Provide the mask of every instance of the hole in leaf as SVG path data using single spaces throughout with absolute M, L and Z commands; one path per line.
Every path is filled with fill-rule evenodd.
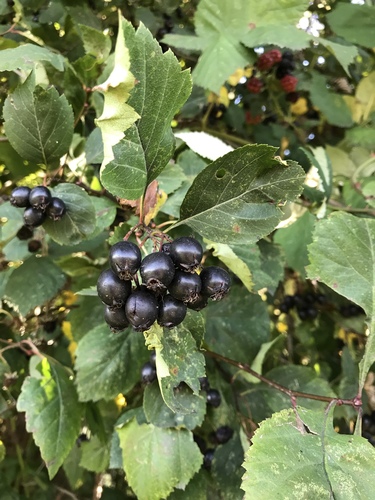
M 218 179 L 222 179 L 226 174 L 226 170 L 223 168 L 221 168 L 217 170 L 215 175 L 216 175 L 217 180 Z

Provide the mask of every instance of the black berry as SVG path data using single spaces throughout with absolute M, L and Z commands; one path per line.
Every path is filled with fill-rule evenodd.
M 104 318 L 107 323 L 111 328 L 112 331 L 117 332 L 123 330 L 129 326 L 129 321 L 128 321 L 123 308 L 113 309 L 106 305 L 104 314 Z
M 199 377 L 200 387 L 202 391 L 208 391 L 210 389 L 210 385 L 207 377 L 201 377 L 200 379 Z
M 158 321 L 159 325 L 169 328 L 175 327 L 183 321 L 186 315 L 187 309 L 186 305 L 184 303 L 170 295 L 167 295 L 161 299 L 159 307 L 159 314 Z
M 203 466 L 204 468 L 209 470 L 211 468 L 215 450 L 213 449 L 207 449 L 205 453 L 204 452 L 203 462 Z
M 144 331 L 150 328 L 157 318 L 158 312 L 157 298 L 149 292 L 144 290 L 135 290 L 129 297 L 126 303 L 125 308 L 126 315 L 130 323 L 136 331 Z
M 41 249 L 42 245 L 41 241 L 39 240 L 30 240 L 28 244 L 28 251 L 32 253 L 34 253 Z
M 46 214 L 42 210 L 31 207 L 29 207 L 25 209 L 23 216 L 24 221 L 25 225 L 29 226 L 30 227 L 37 227 L 41 225 L 42 225 L 46 218 Z
M 116 308 L 123 307 L 131 292 L 131 282 L 121 280 L 110 268 L 102 272 L 99 277 L 97 283 L 97 289 L 98 295 L 102 302 L 112 308 Z
M 173 241 L 170 246 L 170 255 L 173 261 L 177 267 L 185 271 L 190 272 L 194 272 L 200 264 L 203 254 L 203 250 L 201 245 L 195 238 L 189 237 L 180 237 Z
M 53 197 L 47 209 L 47 216 L 52 219 L 56 221 L 60 220 L 66 212 L 66 206 L 64 202 L 64 201 L 59 198 L 55 197 Z
M 14 189 L 11 194 L 10 201 L 10 202 L 13 206 L 25 208 L 29 206 L 30 206 L 29 197 L 31 190 L 31 189 L 25 186 L 19 186 Z
M 47 206 L 51 203 L 52 197 L 50 190 L 46 187 L 42 186 L 37 186 L 31 190 L 29 197 L 29 202 L 32 207 L 39 209 L 43 211 L 47 208 Z
M 141 253 L 139 247 L 133 243 L 126 241 L 121 241 L 112 246 L 110 251 L 109 260 L 111 266 L 114 272 L 123 280 L 131 280 L 138 270 L 141 264 Z
M 230 440 L 233 435 L 233 430 L 231 427 L 227 426 L 220 426 L 216 431 L 215 435 L 215 439 L 218 444 L 224 444 Z
M 30 239 L 33 235 L 33 229 L 28 226 L 24 225 L 19 230 L 16 235 L 19 240 L 26 240 Z
M 168 288 L 171 295 L 178 300 L 182 301 L 187 303 L 196 301 L 201 290 L 201 281 L 200 277 L 196 274 L 192 274 L 186 273 L 182 271 L 176 271 L 174 278 Z
M 166 253 L 160 252 L 155 252 L 146 256 L 142 261 L 140 271 L 143 283 L 151 290 L 156 293 L 160 293 L 166 290 L 167 286 L 172 282 L 175 273 L 175 269 L 173 261 Z
M 207 392 L 207 396 L 206 396 L 208 404 L 216 408 L 221 405 L 221 396 L 219 391 L 215 389 L 209 389 Z
M 141 372 L 142 382 L 147 384 L 153 382 L 156 378 L 156 370 L 155 366 L 150 363 L 152 362 L 146 362 L 142 368 Z
M 157 351 L 153 350 L 150 355 L 149 362 L 154 366 L 156 366 L 156 352 Z
M 208 297 L 201 294 L 201 293 L 199 294 L 198 294 L 195 300 L 188 303 L 187 302 L 187 307 L 190 309 L 197 311 L 199 311 L 206 307 L 208 303 Z
M 46 333 L 50 333 L 50 334 L 54 332 L 57 326 L 57 321 L 55 320 L 51 320 L 43 323 L 43 329 L 44 329 Z
M 207 296 L 213 300 L 220 300 L 226 295 L 229 290 L 230 286 L 230 277 L 227 271 L 219 267 L 215 266 L 210 266 L 203 269 L 200 275 L 202 285 L 201 294 Z

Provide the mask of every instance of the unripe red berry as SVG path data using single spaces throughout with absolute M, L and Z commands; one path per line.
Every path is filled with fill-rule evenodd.
M 247 87 L 250 92 L 255 94 L 260 93 L 263 87 L 263 83 L 259 78 L 255 77 L 251 77 L 247 82 Z
M 277 49 L 273 49 L 273 50 L 268 51 L 268 56 L 273 59 L 273 64 L 279 63 L 282 59 L 282 55 L 281 51 Z
M 295 76 L 291 75 L 287 75 L 280 79 L 280 84 L 283 90 L 287 93 L 291 93 L 295 91 L 297 86 L 298 80 Z

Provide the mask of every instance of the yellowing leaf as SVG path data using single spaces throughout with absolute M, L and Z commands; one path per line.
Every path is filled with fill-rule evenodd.
M 128 129 L 140 116 L 133 108 L 126 103 L 135 84 L 135 78 L 130 71 L 130 64 L 129 51 L 125 44 L 125 40 L 123 26 L 123 19 L 119 14 L 119 25 L 118 34 L 115 51 L 115 61 L 113 70 L 107 80 L 92 89 L 104 93 L 104 106 L 102 115 L 96 121 L 102 132 L 104 151 L 104 159 L 102 164 L 102 168 L 114 158 L 112 148 L 116 144 L 124 137 L 124 131 Z

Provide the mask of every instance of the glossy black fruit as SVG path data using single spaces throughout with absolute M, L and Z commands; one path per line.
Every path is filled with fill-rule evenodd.
M 233 430 L 231 427 L 227 426 L 220 426 L 216 431 L 215 435 L 215 439 L 218 444 L 224 444 L 230 440 L 232 438 L 233 434 Z
M 211 468 L 215 450 L 213 449 L 207 449 L 205 453 L 204 452 L 203 462 L 203 466 L 204 468 L 209 470 Z
M 53 333 L 56 329 L 57 325 L 57 321 L 55 320 L 51 320 L 43 323 L 43 328 L 46 333 Z
M 142 382 L 147 384 L 153 382 L 156 378 L 156 369 L 154 365 L 153 366 L 151 362 L 146 362 L 142 368 L 141 373 Z
M 207 377 L 201 377 L 200 379 L 199 377 L 200 387 L 202 391 L 208 391 L 210 389 L 210 385 Z
M 124 307 L 127 300 L 131 292 L 131 282 L 122 280 L 110 269 L 105 269 L 100 275 L 97 282 L 97 289 L 98 295 L 102 302 L 112 308 L 117 308 Z
M 112 246 L 109 257 L 109 261 L 113 271 L 123 280 L 131 280 L 141 266 L 141 252 L 137 245 L 131 242 L 125 241 L 120 241 Z
M 209 389 L 207 392 L 207 396 L 206 396 L 208 404 L 216 408 L 221 405 L 221 396 L 219 391 L 215 389 Z
M 171 258 L 165 252 L 155 252 L 146 256 L 142 261 L 140 268 L 140 272 L 143 283 L 145 284 L 147 288 L 156 293 L 160 293 L 164 292 L 173 279 L 175 272 L 174 264 Z
M 220 300 L 226 295 L 229 290 L 231 281 L 228 272 L 221 268 L 216 266 L 210 266 L 203 269 L 200 275 L 202 286 L 201 293 L 216 301 Z
M 190 309 L 197 311 L 199 311 L 206 307 L 208 303 L 208 297 L 201 294 L 198 294 L 195 300 L 188 303 L 187 302 L 187 307 Z
M 154 366 L 156 366 L 156 352 L 157 351 L 153 350 L 150 355 L 149 362 Z
M 53 220 L 56 221 L 60 220 L 64 215 L 66 212 L 66 206 L 64 202 L 64 201 L 59 198 L 55 197 L 53 197 L 47 209 L 47 216 Z
M 106 305 L 104 314 L 104 318 L 106 322 L 111 328 L 112 331 L 117 332 L 123 330 L 129 326 L 129 322 L 125 314 L 124 308 L 113 309 Z
M 152 293 L 144 290 L 135 290 L 129 297 L 126 303 L 125 308 L 126 315 L 130 324 L 131 324 L 136 331 L 144 331 L 150 328 L 157 318 L 158 314 L 158 305 L 157 300 Z
M 159 306 L 159 312 L 158 321 L 159 325 L 169 328 L 175 327 L 183 321 L 186 315 L 187 309 L 186 305 L 184 303 L 170 295 L 165 295 L 161 300 Z
M 28 251 L 32 253 L 34 253 L 41 249 L 42 245 L 41 241 L 39 240 L 30 240 L 28 244 Z
M 11 194 L 10 201 L 10 202 L 13 206 L 25 208 L 29 206 L 30 206 L 29 197 L 31 190 L 29 187 L 24 186 L 20 186 L 13 189 L 13 190 Z
M 37 227 L 41 225 L 42 225 L 46 218 L 46 214 L 42 210 L 31 207 L 29 207 L 25 209 L 23 216 L 24 221 L 25 225 L 29 226 L 30 227 Z
M 182 301 L 187 303 L 196 301 L 198 297 L 201 290 L 201 281 L 200 277 L 196 273 L 192 274 L 181 271 L 176 271 L 174 278 L 168 288 L 171 295 L 178 300 Z
M 29 202 L 32 207 L 44 211 L 51 202 L 52 198 L 51 192 L 47 187 L 43 186 L 37 186 L 31 190 L 29 197 Z
M 19 230 L 16 235 L 19 240 L 26 240 L 30 239 L 33 235 L 33 229 L 28 226 L 24 225 Z
M 170 255 L 173 261 L 177 267 L 184 271 L 189 272 L 193 272 L 197 269 L 201 262 L 203 254 L 203 250 L 201 245 L 195 238 L 189 237 L 180 237 L 173 241 L 170 246 Z

